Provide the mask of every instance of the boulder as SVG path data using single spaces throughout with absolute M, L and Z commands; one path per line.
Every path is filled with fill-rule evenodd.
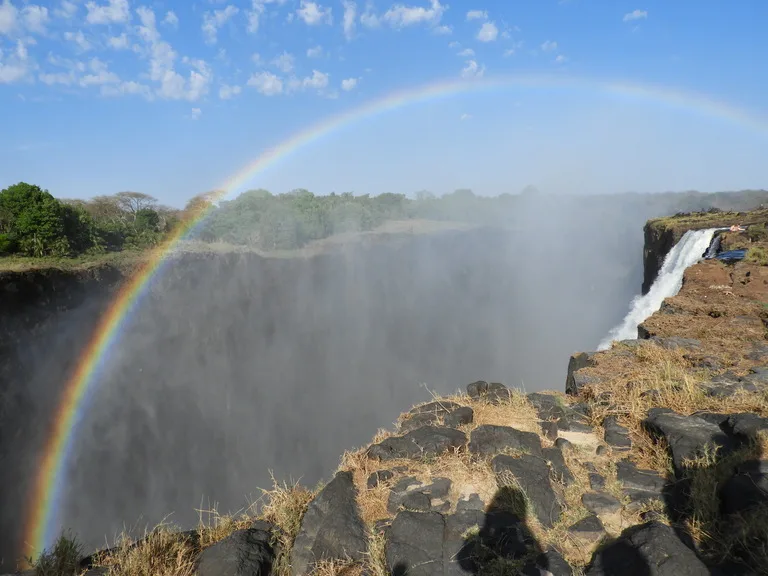
M 435 512 L 422 512 L 402 511 L 396 516 L 388 530 L 385 551 L 387 565 L 393 575 L 424 576 L 435 576 L 443 574 L 443 543 L 445 528 L 445 520 L 442 514 Z
M 550 528 L 559 520 L 563 510 L 562 504 L 554 491 L 550 478 L 550 470 L 545 461 L 539 456 L 525 454 L 518 458 L 500 454 L 492 459 L 492 466 L 499 486 L 518 486 L 522 490 L 534 509 L 529 512 L 536 516 L 543 526 Z
M 450 427 L 454 427 L 463 424 L 471 423 L 473 416 L 473 410 L 469 407 L 464 407 L 450 401 L 434 401 L 414 408 L 406 414 L 400 425 L 400 431 L 407 432 L 429 425 L 439 425 L 443 424 Z
M 754 440 L 760 431 L 764 430 L 768 430 L 768 418 L 761 417 L 753 413 L 740 413 L 736 414 L 728 415 L 725 421 L 720 425 L 730 434 L 742 442 Z
M 386 482 L 390 480 L 394 477 L 394 472 L 390 470 L 380 470 L 370 474 L 367 480 L 367 488 L 370 489 L 376 488 L 380 483 Z
M 542 450 L 542 455 L 548 463 L 550 467 L 552 476 L 556 481 L 561 483 L 566 486 L 570 486 L 575 482 L 575 478 L 568 467 L 561 450 L 555 446 L 551 448 L 546 448 Z
M 251 528 L 236 531 L 229 536 L 217 543 L 203 550 L 200 555 L 197 570 L 197 576 L 266 576 L 271 574 L 276 552 L 271 544 L 272 534 L 270 529 Z
M 663 499 L 666 483 L 665 479 L 655 472 L 650 470 L 638 469 L 633 463 L 625 458 L 617 463 L 616 467 L 617 473 L 617 480 L 622 483 L 623 491 L 633 503 L 639 503 L 654 499 Z
M 582 495 L 582 502 L 585 508 L 592 513 L 601 516 L 606 516 L 614 514 L 620 511 L 622 507 L 621 502 L 610 494 L 599 492 L 587 492 Z
M 631 442 L 628 429 L 618 423 L 616 416 L 609 416 L 604 419 L 602 423 L 604 430 L 604 439 L 607 444 L 617 449 L 629 449 L 631 446 Z
M 509 401 L 510 397 L 510 392 L 507 387 L 500 383 L 494 382 L 490 383 L 483 381 L 477 381 L 467 385 L 467 392 L 470 397 L 476 400 L 483 400 L 493 404 L 498 404 L 502 402 Z
M 584 576 L 709 576 L 710 571 L 691 549 L 682 542 L 671 527 L 655 521 L 625 529 L 619 538 L 596 551 Z
M 735 474 L 722 486 L 720 494 L 723 513 L 728 514 L 743 512 L 761 505 L 768 505 L 768 460 L 746 461 L 739 465 Z
M 565 389 L 567 394 L 573 395 L 577 395 L 583 383 L 577 383 L 575 380 L 575 376 L 576 372 L 583 368 L 590 367 L 595 365 L 595 352 L 581 352 L 572 355 L 569 359 Z
M 351 472 L 338 472 L 332 481 L 311 501 L 303 518 L 291 552 L 292 572 L 294 576 L 309 574 L 313 564 L 323 559 L 338 559 L 349 558 L 356 561 L 362 560 L 367 550 L 367 540 L 365 526 L 359 514 L 356 502 L 356 493 Z
M 501 453 L 507 450 L 519 450 L 532 454 L 541 455 L 541 439 L 536 433 L 520 431 L 512 427 L 493 425 L 482 425 L 474 429 L 471 433 L 468 449 L 473 454 L 485 456 L 490 456 Z
M 443 422 L 445 426 L 455 428 L 462 425 L 472 424 L 475 413 L 471 407 L 459 407 L 444 416 Z
M 642 424 L 649 432 L 665 439 L 671 454 L 675 471 L 679 475 L 683 472 L 684 460 L 694 458 L 702 453 L 707 445 L 721 448 L 720 455 L 732 448 L 733 442 L 718 426 L 696 416 L 685 416 L 663 409 L 650 409 L 647 417 Z
M 600 491 L 605 489 L 606 481 L 604 477 L 598 473 L 592 471 L 588 477 L 591 489 L 595 491 Z
M 461 449 L 466 445 L 467 439 L 464 433 L 453 428 L 430 426 L 424 426 L 401 436 L 388 438 L 377 444 L 371 445 L 366 454 L 373 459 L 384 460 L 403 458 L 417 459 L 425 457 L 434 457 L 449 451 Z
M 591 545 L 600 540 L 605 534 L 605 530 L 603 525 L 599 518 L 593 514 L 580 520 L 568 527 L 568 532 L 570 536 L 583 545 Z
M 538 415 L 541 420 L 558 420 L 566 416 L 567 407 L 559 397 L 553 394 L 539 393 L 531 393 L 527 395 L 528 401 L 533 405 L 536 410 Z

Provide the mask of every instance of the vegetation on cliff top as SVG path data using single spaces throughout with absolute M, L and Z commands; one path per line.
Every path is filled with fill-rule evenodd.
M 243 247 L 272 253 L 295 250 L 327 238 L 375 230 L 387 223 L 399 221 L 421 222 L 434 221 L 508 225 L 526 225 L 526 207 L 534 204 L 546 214 L 548 203 L 572 202 L 580 207 L 637 204 L 660 214 L 677 210 L 748 209 L 768 200 L 767 191 L 744 191 L 732 193 L 629 194 L 560 198 L 543 194 L 530 187 L 521 194 L 505 194 L 495 197 L 479 197 L 466 188 L 438 197 L 428 192 L 417 193 L 413 199 L 402 194 L 386 193 L 375 196 L 347 193 L 318 196 L 303 188 L 276 195 L 264 190 L 251 190 L 212 206 L 210 193 L 192 197 L 183 209 L 161 206 L 156 198 L 139 192 L 125 192 L 84 200 L 58 199 L 38 186 L 21 182 L 0 191 L 0 266 L 6 270 L 48 266 L 78 267 L 101 262 L 124 262 L 108 254 L 139 252 L 157 245 L 180 225 L 207 210 L 208 216 L 190 237 L 201 246 Z

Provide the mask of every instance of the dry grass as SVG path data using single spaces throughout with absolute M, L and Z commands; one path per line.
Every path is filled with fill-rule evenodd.
M 82 546 L 79 542 L 73 535 L 64 533 L 60 535 L 53 547 L 50 551 L 43 551 L 36 560 L 28 559 L 26 560 L 34 569 L 36 576 L 72 576 L 81 572 L 79 563 L 82 556 Z
M 705 555 L 716 561 L 731 557 L 747 557 L 753 566 L 768 566 L 768 542 L 765 537 L 768 532 L 768 506 L 762 506 L 734 517 L 722 517 L 721 510 L 720 489 L 731 477 L 736 466 L 743 462 L 759 460 L 768 456 L 768 432 L 762 431 L 755 440 L 736 451 L 722 456 L 715 449 L 708 449 L 696 458 L 684 462 L 684 476 L 690 483 L 689 509 L 684 519 L 685 527 L 698 543 Z
M 709 375 L 705 372 L 694 372 L 682 349 L 667 350 L 649 341 L 642 342 L 632 350 L 633 355 L 607 354 L 602 355 L 596 367 L 588 368 L 584 372 L 599 376 L 602 380 L 585 388 L 582 398 L 591 404 L 593 422 L 597 427 L 606 415 L 616 415 L 620 423 L 630 430 L 633 443 L 633 455 L 639 464 L 665 474 L 669 472 L 669 462 L 665 447 L 658 441 L 649 439 L 640 426 L 650 408 L 665 407 L 684 415 L 703 410 L 724 413 L 752 412 L 762 415 L 768 415 L 768 399 L 765 394 L 740 393 L 726 398 L 707 397 L 702 383 Z M 599 401 L 603 394 L 610 398 L 608 404 Z
M 226 538 L 236 531 L 248 528 L 254 519 L 253 515 L 249 514 L 250 507 L 246 510 L 233 514 L 220 514 L 215 505 L 212 509 L 204 510 L 198 510 L 199 518 L 198 531 L 201 548 L 206 548 Z
M 764 247 L 759 246 L 755 246 L 748 249 L 744 259 L 747 262 L 753 263 L 762 266 L 768 266 L 768 250 Z
M 274 487 L 270 490 L 262 490 L 267 501 L 260 512 L 263 519 L 274 524 L 278 529 L 275 534 L 278 553 L 273 568 L 274 572 L 279 576 L 288 576 L 290 572 L 290 551 L 301 526 L 301 522 L 308 505 L 319 489 L 310 490 L 299 485 L 298 482 L 293 484 L 279 483 L 272 477 Z
M 451 489 L 446 499 L 454 504 L 459 500 L 467 498 L 472 494 L 478 494 L 483 501 L 490 502 L 497 489 L 495 475 L 486 460 L 473 458 L 470 454 L 458 451 L 442 455 L 436 458 L 419 460 L 401 459 L 382 461 L 370 459 L 366 456 L 366 448 L 344 453 L 339 470 L 352 471 L 354 483 L 358 491 L 357 500 L 362 519 L 370 527 L 377 521 L 391 517 L 386 508 L 392 484 L 402 477 L 412 476 L 424 484 L 431 483 L 434 478 L 439 477 L 451 479 Z M 381 482 L 374 488 L 368 488 L 367 479 L 373 472 L 402 467 L 402 474 L 387 482 Z
M 125 534 L 119 538 L 116 547 L 99 556 L 95 565 L 108 567 L 108 576 L 194 576 L 197 558 L 199 553 L 199 547 L 190 536 L 179 532 L 175 527 L 161 524 L 137 542 Z

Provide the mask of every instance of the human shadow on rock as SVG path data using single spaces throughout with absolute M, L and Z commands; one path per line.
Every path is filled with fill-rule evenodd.
M 465 536 L 465 541 L 457 556 L 457 562 L 465 572 L 476 574 L 503 571 L 503 566 L 524 568 L 533 561 L 544 560 L 542 549 L 526 522 L 527 504 L 526 498 L 520 489 L 506 486 L 499 489 L 486 510 L 482 525 L 476 533 L 471 532 Z M 548 568 L 548 564 L 541 567 Z

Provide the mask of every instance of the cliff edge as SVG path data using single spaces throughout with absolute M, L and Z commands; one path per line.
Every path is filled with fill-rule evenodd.
M 768 574 L 768 249 L 768 244 L 759 234 L 743 232 L 724 237 L 725 247 L 748 246 L 747 258 L 732 265 L 718 260 L 705 260 L 687 269 L 681 290 L 642 324 L 644 338 L 614 343 L 610 350 L 574 354 L 569 361 L 564 392 L 529 393 L 482 381 L 469 383 L 462 392 L 414 407 L 401 416 L 393 429 L 380 431 L 370 445 L 345 453 L 333 478 L 325 486 L 274 485 L 256 513 L 227 518 L 214 513 L 195 530 L 182 533 L 161 525 L 139 542 L 124 538 L 111 549 L 83 558 L 67 536 L 38 560 L 38 574 L 226 576 L 253 574 L 400 574 L 644 575 Z M 647 223 L 656 243 L 645 247 L 657 254 L 688 229 L 768 222 L 768 212 L 683 216 Z

